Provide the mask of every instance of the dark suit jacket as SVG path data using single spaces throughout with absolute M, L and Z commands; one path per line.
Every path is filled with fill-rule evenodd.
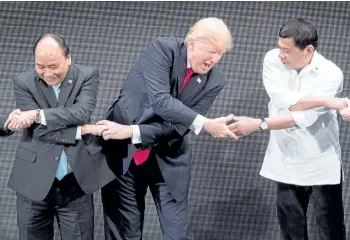
M 13 132 L 8 130 L 4 128 L 4 125 L 7 119 L 7 117 L 1 116 L 0 117 L 0 136 L 7 136 L 12 134 Z
M 47 125 L 35 124 L 25 130 L 23 137 L 16 151 L 15 160 L 8 184 L 14 190 L 33 200 L 43 200 L 46 196 L 53 183 L 62 150 L 66 153 L 68 162 L 81 188 L 87 193 L 92 193 L 114 179 L 114 174 L 110 171 L 101 151 L 101 147 L 97 139 L 90 135 L 84 135 L 81 140 L 76 140 L 77 126 L 88 123 L 95 107 L 99 81 L 99 70 L 79 65 L 71 65 L 66 77 L 61 84 L 59 99 L 57 103 L 53 88 L 47 85 L 38 76 L 34 70 L 28 71 L 18 75 L 13 82 L 17 108 L 23 111 L 38 109 L 43 109 Z
M 120 95 L 107 114 L 107 119 L 126 124 L 139 124 L 143 148 L 152 147 L 152 155 L 156 158 L 166 184 L 170 192 L 176 200 L 180 201 L 188 194 L 190 179 L 190 172 L 191 152 L 187 137 L 188 130 L 198 113 L 205 116 L 218 94 L 224 86 L 224 77 L 215 66 L 208 74 L 202 75 L 194 74 L 183 92 L 179 92 L 187 70 L 187 47 L 182 40 L 172 37 L 154 39 L 138 59 L 128 75 Z M 111 168 L 116 174 L 122 174 L 126 172 L 132 159 L 132 155 L 136 150 L 135 146 L 131 144 L 130 140 L 117 141 L 113 140 L 104 143 L 104 150 Z

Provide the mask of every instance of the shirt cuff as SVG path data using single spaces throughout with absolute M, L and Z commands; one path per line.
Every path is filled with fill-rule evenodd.
M 45 117 L 43 110 L 40 110 L 40 119 L 41 117 L 40 122 L 41 124 L 46 126 L 47 125 Z
M 197 136 L 201 131 L 207 118 L 199 114 L 198 114 L 189 128 L 190 130 L 194 131 L 194 132 Z
M 79 126 L 77 127 L 76 140 L 81 140 L 81 126 Z
M 133 144 L 139 144 L 143 141 L 141 141 L 141 137 L 140 130 L 138 125 L 131 125 L 133 134 L 131 140 Z

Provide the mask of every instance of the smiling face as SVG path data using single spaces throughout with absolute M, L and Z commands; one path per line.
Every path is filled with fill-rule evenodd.
M 36 71 L 39 76 L 47 85 L 52 86 L 61 83 L 64 79 L 69 69 L 71 62 L 71 58 L 69 54 L 66 57 L 63 47 L 58 44 L 53 38 L 48 37 L 42 39 L 37 45 L 35 51 L 35 67 Z
M 201 74 L 205 74 L 209 72 L 213 67 L 213 66 L 219 62 L 224 52 L 224 50 L 219 47 L 211 41 L 205 38 L 191 38 L 188 43 L 187 52 L 188 59 L 194 72 Z

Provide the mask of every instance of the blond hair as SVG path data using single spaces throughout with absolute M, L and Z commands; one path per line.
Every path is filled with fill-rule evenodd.
M 186 36 L 185 40 L 185 44 L 188 45 L 190 38 L 205 38 L 211 41 L 219 47 L 224 52 L 229 51 L 232 47 L 232 37 L 230 31 L 225 23 L 220 19 L 213 17 L 208 18 L 204 18 L 196 22 L 190 29 Z

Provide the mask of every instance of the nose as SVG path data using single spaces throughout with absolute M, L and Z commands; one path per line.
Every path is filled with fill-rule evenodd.
M 50 77 L 53 76 L 53 72 L 49 69 L 45 69 L 43 74 L 45 78 L 46 77 Z
M 280 50 L 278 57 L 279 56 L 280 59 L 283 60 L 285 59 L 285 55 L 283 53 L 282 54 Z

